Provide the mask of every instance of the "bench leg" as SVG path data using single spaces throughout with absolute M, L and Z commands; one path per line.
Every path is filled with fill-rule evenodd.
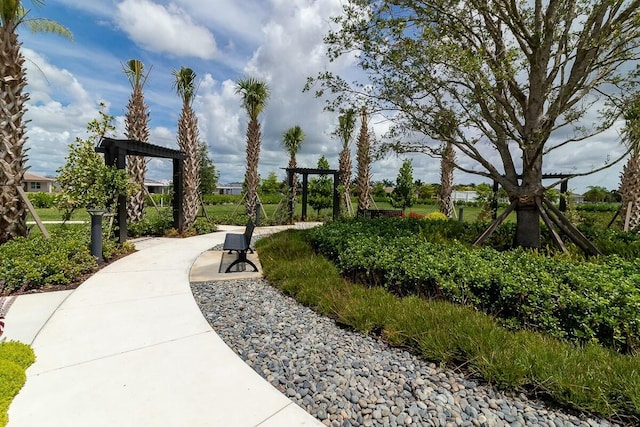
M 254 272 L 257 272 L 258 270 L 257 266 L 250 260 L 247 259 L 247 255 L 246 251 L 238 251 L 238 257 L 229 265 L 225 271 L 225 273 L 229 273 L 231 270 L 231 268 L 237 264 L 242 263 L 248 264 L 254 268 Z

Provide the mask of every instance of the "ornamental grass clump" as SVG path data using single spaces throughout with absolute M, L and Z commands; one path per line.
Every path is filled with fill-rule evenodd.
M 501 389 L 523 392 L 575 410 L 597 413 L 626 424 L 637 424 L 640 420 L 640 358 L 617 353 L 593 341 L 578 345 L 537 332 L 505 329 L 493 316 L 483 313 L 468 305 L 456 304 L 438 299 L 426 299 L 416 295 L 400 296 L 381 287 L 370 287 L 345 280 L 331 261 L 314 251 L 309 243 L 316 230 L 282 232 L 260 240 L 256 244 L 266 277 L 273 285 L 320 313 L 331 317 L 338 323 L 382 338 L 390 344 L 412 349 L 429 361 L 448 364 L 479 376 Z

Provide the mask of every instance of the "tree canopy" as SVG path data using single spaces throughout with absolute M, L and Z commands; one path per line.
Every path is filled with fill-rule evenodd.
M 640 57 L 639 0 L 553 0 L 530 2 L 515 2 L 508 0 L 467 0 L 462 3 L 443 0 L 347 0 L 344 5 L 344 14 L 334 19 L 339 26 L 325 37 L 331 60 L 353 54 L 366 76 L 361 81 L 350 82 L 328 72 L 319 74 L 318 96 L 326 90 L 334 92 L 330 107 L 367 103 L 370 110 L 385 113 L 394 122 L 389 137 L 400 151 L 417 151 L 438 155 L 443 142 L 452 144 L 459 155 L 456 168 L 498 181 L 506 190 L 518 214 L 516 242 L 524 246 L 537 246 L 539 242 L 539 215 L 544 192 L 542 180 L 544 158 L 573 143 L 578 144 L 612 126 L 619 113 L 616 106 L 629 90 L 635 71 L 629 64 Z M 593 171 L 575 171 L 577 175 Z M 309 89 L 317 79 L 310 79 Z

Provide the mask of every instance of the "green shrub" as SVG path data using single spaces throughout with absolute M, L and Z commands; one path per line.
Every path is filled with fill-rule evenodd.
M 35 208 L 50 208 L 54 207 L 56 195 L 52 193 L 37 192 L 33 193 L 26 193 L 30 201 Z
M 424 221 L 418 231 L 408 232 L 411 220 L 394 220 L 398 227 L 390 227 L 391 221 L 343 221 L 326 224 L 310 231 L 311 242 L 318 251 L 333 260 L 342 273 L 356 282 L 383 287 L 399 295 L 418 295 L 472 305 L 485 312 L 500 317 L 509 327 L 543 331 L 555 337 L 582 343 L 596 341 L 624 352 L 640 350 L 640 259 L 628 261 L 614 255 L 591 261 L 581 261 L 571 257 L 550 257 L 522 250 L 500 252 L 488 247 L 474 247 L 448 239 L 453 235 L 459 235 L 453 225 L 445 221 Z M 438 233 L 429 227 L 429 223 L 445 225 Z
M 7 412 L 10 404 L 15 396 L 20 391 L 26 380 L 25 369 L 35 361 L 35 356 L 32 349 L 28 346 L 21 343 L 10 341 L 0 342 L 0 426 L 5 426 L 8 421 Z
M 149 236 L 164 236 L 173 226 L 173 214 L 171 210 L 167 209 L 159 211 L 159 213 L 153 213 L 149 212 L 139 221 L 131 222 L 127 224 L 127 232 L 130 237 Z
M 491 317 L 468 306 L 410 296 L 401 298 L 381 288 L 371 288 L 351 283 L 341 278 L 335 266 L 323 256 L 315 254 L 308 242 L 315 230 L 282 232 L 260 240 L 256 243 L 265 275 L 271 284 L 321 313 L 332 317 L 339 323 L 349 325 L 365 333 L 374 333 L 392 344 L 412 349 L 428 360 L 437 363 L 447 363 L 478 375 L 500 388 L 519 392 L 528 391 L 571 409 L 598 413 L 630 425 L 637 425 L 640 416 L 640 358 L 616 353 L 592 342 L 579 346 L 538 333 L 527 331 L 510 331 L 502 327 Z M 336 230 L 322 230 L 328 234 Z
M 90 254 L 87 230 L 83 228 L 78 230 L 72 229 L 60 230 L 52 234 L 50 239 L 46 239 L 41 235 L 30 238 L 16 238 L 0 246 L 0 275 L 5 281 L 4 287 L 0 292 L 9 293 L 20 288 L 25 283 L 29 282 L 28 289 L 36 289 L 46 285 L 67 284 L 79 276 L 92 270 L 96 264 L 95 260 Z

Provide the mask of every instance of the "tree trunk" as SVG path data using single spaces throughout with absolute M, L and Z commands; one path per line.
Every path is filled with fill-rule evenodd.
M 452 195 L 454 183 L 455 153 L 452 144 L 447 143 L 444 150 L 441 161 L 441 190 L 439 200 L 439 204 L 440 212 L 447 216 L 448 218 L 452 218 L 454 214 L 454 207 Z
M 634 153 L 629 159 L 623 169 L 620 186 L 621 202 L 621 213 L 624 222 L 627 217 L 629 218 L 629 230 L 633 230 L 640 226 L 640 155 Z
M 532 198 L 533 204 L 529 203 L 528 199 L 524 202 L 520 199 L 516 208 L 516 215 L 517 219 L 516 228 L 516 233 L 514 241 L 515 246 L 529 248 L 540 248 L 540 215 L 535 203 L 535 199 Z
M 14 23 L 10 22 L 0 29 L 0 72 L 2 79 L 0 87 L 0 139 L 0 244 L 15 237 L 27 235 L 27 210 L 26 205 L 18 193 L 16 186 L 23 186 L 23 178 L 25 170 L 26 151 L 24 147 L 26 140 L 26 126 L 23 117 L 26 110 L 24 104 L 28 99 L 28 95 L 22 92 L 27 83 L 25 71 L 23 67 L 24 59 L 20 51 L 21 46 L 17 34 L 13 31 Z
M 533 149 L 529 150 L 524 150 L 523 163 L 523 173 L 520 186 L 515 187 L 515 194 L 507 188 L 509 194 L 511 199 L 517 198 L 516 215 L 517 219 L 516 228 L 516 233 L 514 241 L 515 246 L 529 248 L 540 248 L 540 215 L 537 205 L 541 203 L 544 195 L 544 189 L 542 185 L 542 157 Z
M 261 134 L 260 125 L 257 119 L 251 119 L 247 129 L 247 145 L 246 149 L 247 155 L 247 163 L 245 177 L 247 191 L 245 201 L 245 206 L 246 214 L 255 221 L 257 212 L 256 209 L 258 201 L 257 190 L 259 181 L 258 172 L 258 168 L 260 148 L 260 142 Z

